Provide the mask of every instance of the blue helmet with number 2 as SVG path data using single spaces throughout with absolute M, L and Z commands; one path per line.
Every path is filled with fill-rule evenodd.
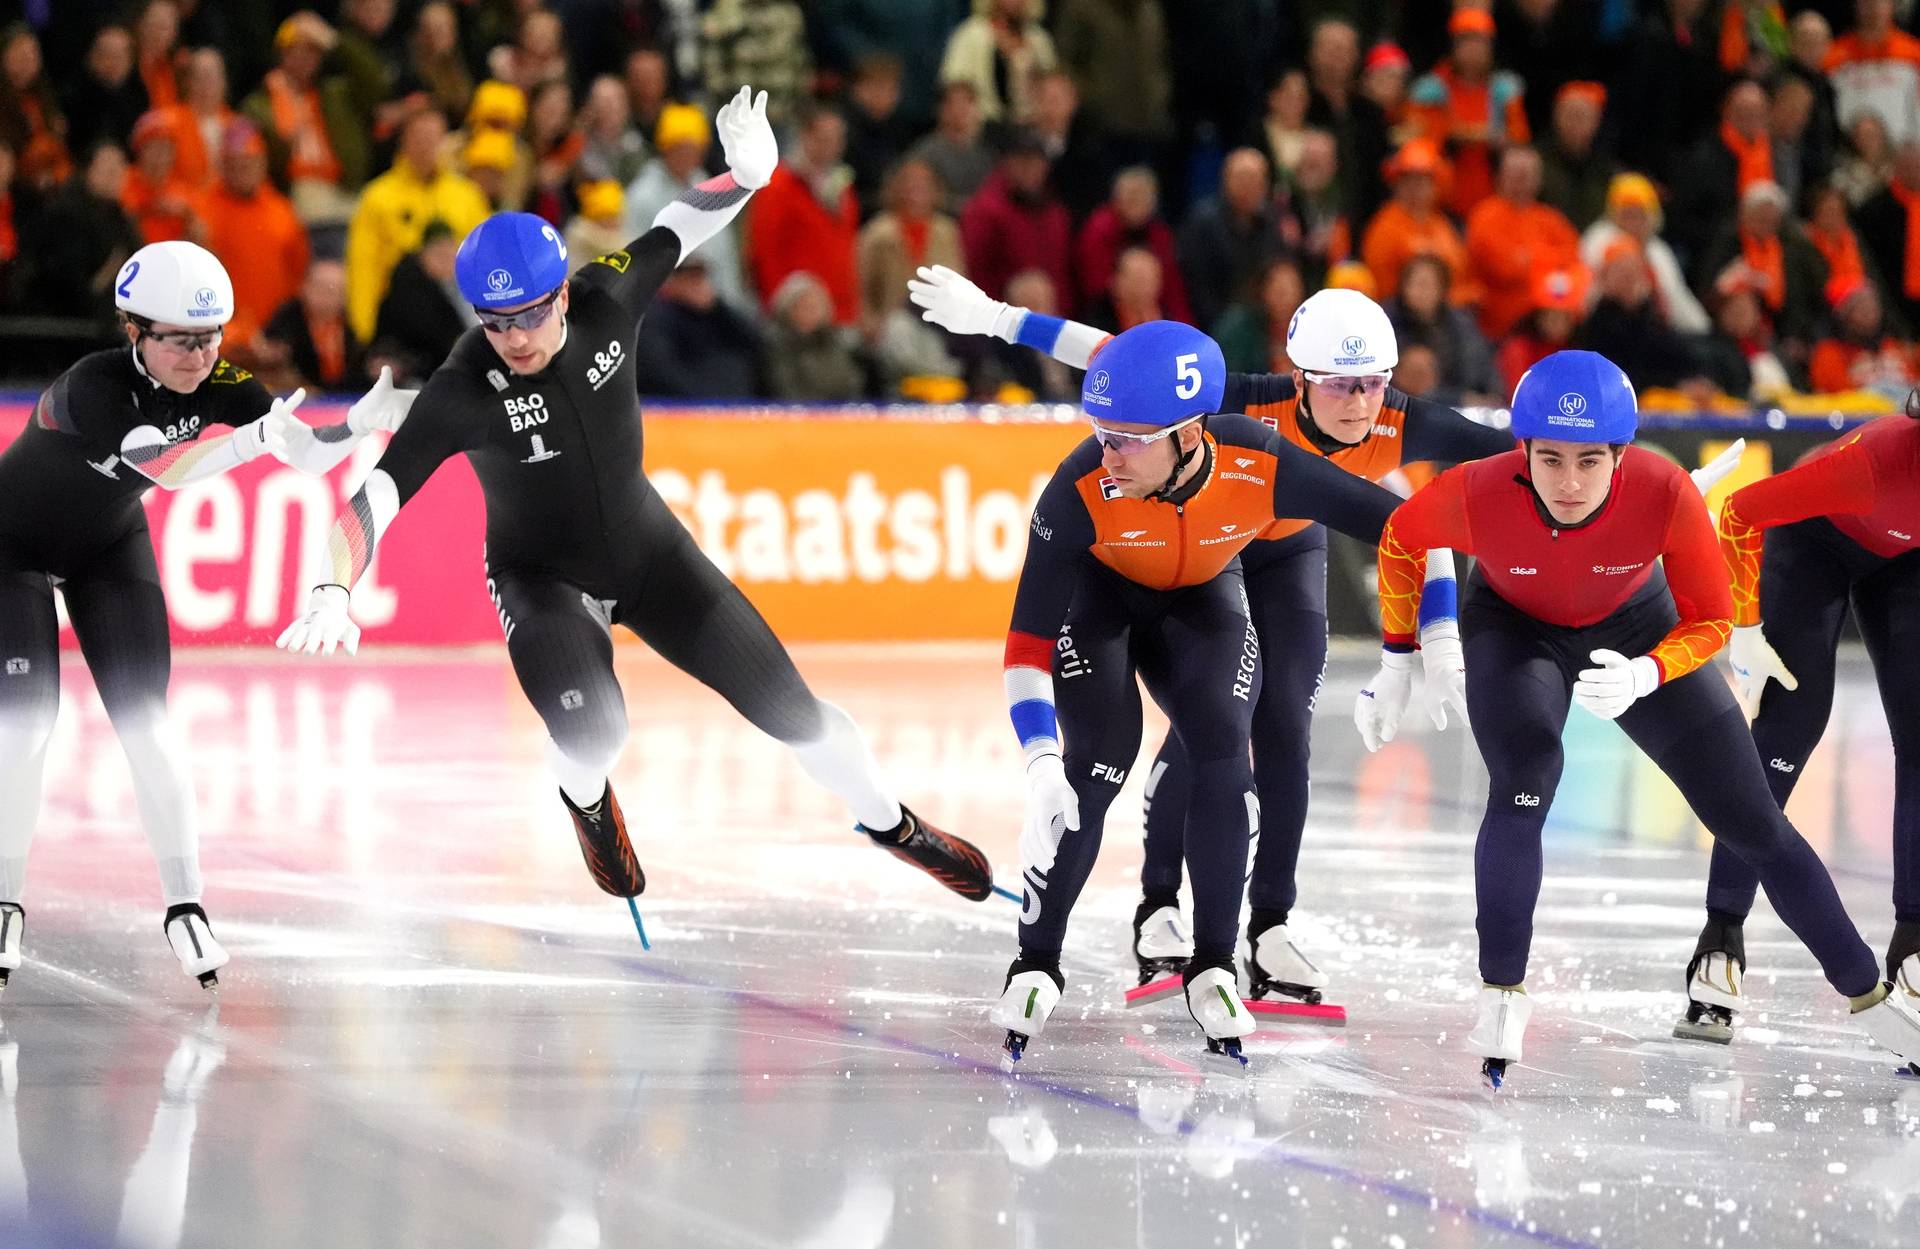
M 1631 443 L 1637 431 L 1637 401 L 1633 386 L 1623 371 L 1604 356 L 1589 351 L 1565 350 L 1547 355 L 1524 374 L 1516 386 L 1511 401 L 1511 431 L 1517 439 L 1546 439 L 1580 443 Z
M 1217 413 L 1225 392 L 1226 368 L 1221 348 L 1211 337 L 1188 325 L 1165 320 L 1145 323 L 1127 330 L 1106 343 L 1090 362 L 1083 381 L 1082 406 L 1087 416 L 1103 424 L 1128 423 L 1164 428 L 1197 415 Z
M 536 301 L 557 289 L 568 278 L 568 253 L 559 231 L 544 219 L 529 213 L 496 213 L 477 226 L 460 245 L 455 262 L 456 282 L 463 296 L 477 308 L 486 309 Z

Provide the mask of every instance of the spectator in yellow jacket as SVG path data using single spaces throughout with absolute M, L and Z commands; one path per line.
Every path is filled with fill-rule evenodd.
M 436 109 L 422 108 L 408 117 L 401 127 L 397 154 L 392 168 L 369 183 L 361 195 L 347 231 L 348 324 L 364 342 L 371 339 L 391 274 L 401 258 L 419 247 L 427 225 L 435 219 L 446 222 L 459 241 L 491 213 L 487 198 L 473 181 L 447 167 L 441 152 L 447 134 L 445 120 Z

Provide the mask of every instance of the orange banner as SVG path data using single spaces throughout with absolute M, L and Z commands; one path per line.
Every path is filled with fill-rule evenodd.
M 1004 636 L 1034 502 L 1060 460 L 1086 433 L 1081 422 L 998 422 L 975 415 L 945 420 L 937 408 L 917 417 L 876 416 L 856 410 L 823 409 L 799 412 L 715 414 L 688 410 L 648 415 L 646 465 L 650 478 L 708 555 L 745 591 L 784 640 L 975 639 Z

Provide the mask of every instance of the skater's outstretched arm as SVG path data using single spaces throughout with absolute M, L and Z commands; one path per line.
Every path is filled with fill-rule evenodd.
M 442 370 L 430 380 L 364 484 L 349 501 L 328 535 L 329 580 L 313 589 L 305 612 L 288 625 L 275 644 L 284 649 L 311 654 L 324 650 L 330 654 L 343 644 L 350 654 L 357 651 L 359 629 L 348 616 L 350 591 L 371 563 L 379 541 L 399 511 L 446 459 L 468 449 L 483 429 L 479 422 L 463 419 L 486 401 L 461 374 Z
M 601 257 L 580 269 L 575 281 L 608 291 L 637 322 L 668 275 L 701 245 L 718 234 L 736 218 L 753 192 L 767 185 L 778 162 L 778 145 L 765 114 L 767 95 L 763 90 L 756 98 L 745 85 L 716 115 L 715 124 L 730 170 L 693 187 L 658 211 L 651 229 L 620 250 Z
M 114 449 L 123 462 L 153 483 L 171 490 L 230 471 L 268 451 L 273 440 L 289 425 L 304 427 L 293 414 L 306 395 L 302 389 L 283 399 L 273 397 L 252 375 L 221 359 L 207 381 L 212 410 L 210 425 L 193 429 L 162 428 L 148 423 L 130 429 Z M 42 399 L 42 408 L 57 419 L 61 399 L 58 385 Z M 78 395 L 68 399 L 76 409 L 87 405 Z
M 1093 356 L 1113 335 L 1093 327 L 990 299 L 978 286 L 964 276 L 944 266 L 920 267 L 908 284 L 910 299 L 923 310 L 923 319 L 957 334 L 989 335 L 1041 351 L 1074 368 L 1086 369 Z
M 1042 493 L 1031 518 L 1028 546 L 1018 586 L 1004 654 L 1003 678 L 1011 720 L 1027 761 L 1029 797 L 1021 847 L 1023 865 L 1049 870 L 1063 829 L 1079 827 L 1077 800 L 1065 777 L 1052 683 L 1053 656 L 1060 633 L 1095 536 L 1093 522 L 1076 483 L 1099 464 L 1100 448 L 1090 438 L 1067 457 Z
M 383 366 L 375 384 L 350 407 L 346 421 L 317 428 L 298 421 L 275 422 L 267 427 L 268 450 L 283 463 L 307 474 L 322 475 L 332 470 L 356 449 L 363 436 L 377 429 L 395 433 L 404 421 L 418 391 L 394 387 L 390 368 Z

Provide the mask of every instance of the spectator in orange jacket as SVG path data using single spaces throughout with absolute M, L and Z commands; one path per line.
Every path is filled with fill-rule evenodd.
M 1867 109 L 1878 113 L 1886 124 L 1892 144 L 1920 140 L 1920 40 L 1894 27 L 1895 0 L 1857 0 L 1855 28 L 1834 41 L 1823 65 L 1835 88 L 1839 115 L 1846 118 Z
M 1368 224 L 1362 240 L 1361 257 L 1380 290 L 1397 290 L 1402 266 L 1414 255 L 1433 254 L 1447 266 L 1456 303 L 1471 303 L 1477 300 L 1465 243 L 1440 207 L 1441 187 L 1448 170 L 1435 142 L 1424 138 L 1409 140 L 1386 164 L 1385 171 L 1393 195 Z
M 1511 389 L 1525 372 L 1548 355 L 1569 346 L 1586 313 L 1590 283 L 1589 273 L 1583 265 L 1571 269 L 1536 275 L 1531 309 L 1496 352 L 1495 367 L 1506 387 Z
M 1440 146 L 1454 167 L 1447 207 L 1462 219 L 1493 190 L 1493 172 L 1499 151 L 1508 144 L 1530 142 L 1531 135 L 1523 104 L 1524 84 L 1517 74 L 1494 70 L 1493 53 L 1495 26 L 1491 14 L 1484 9 L 1456 8 L 1447 25 L 1453 52 L 1435 70 L 1416 81 L 1410 95 L 1411 115 L 1420 133 Z
M 170 119 L 161 110 L 149 110 L 134 124 L 130 141 L 135 163 L 129 171 L 122 196 L 122 206 L 134 220 L 146 243 L 195 237 L 200 234 L 192 203 L 197 189 L 179 179 L 175 171 L 175 142 Z
M 1814 391 L 1824 393 L 1863 389 L 1881 392 L 1898 401 L 1920 380 L 1915 344 L 1889 333 L 1884 323 L 1884 310 L 1876 288 L 1860 276 L 1830 280 L 1826 292 L 1833 309 L 1832 330 L 1813 347 L 1809 368 Z
M 246 348 L 268 318 L 297 292 L 308 268 L 309 246 L 307 235 L 288 200 L 267 181 L 267 148 L 258 130 L 245 119 L 235 119 L 229 126 L 221 147 L 220 180 L 200 195 L 195 208 L 207 231 L 207 247 L 226 264 L 233 281 L 235 310 L 224 337 L 228 349 Z
M 222 136 L 235 117 L 227 101 L 228 84 L 224 56 L 214 48 L 197 48 L 189 55 L 182 77 L 182 101 L 165 110 L 174 136 L 176 156 L 175 173 L 180 180 L 195 187 L 207 186 L 214 180 Z
M 1502 155 L 1496 194 L 1482 201 L 1468 218 L 1466 240 L 1471 271 L 1482 292 L 1479 316 L 1480 327 L 1489 338 L 1498 341 L 1531 307 L 1536 279 L 1542 274 L 1579 265 L 1579 237 L 1570 221 L 1558 210 L 1537 201 L 1542 173 L 1542 160 L 1532 148 L 1508 147 Z
M 176 60 L 179 49 L 180 13 L 175 0 L 146 0 L 134 25 L 138 71 L 148 94 L 150 106 L 155 109 L 168 108 L 180 102 Z
M 747 242 L 749 264 L 762 305 L 768 305 L 789 274 L 804 268 L 822 279 L 833 301 L 835 324 L 854 325 L 860 316 L 857 253 L 859 211 L 851 169 L 842 162 L 847 138 L 844 118 L 833 107 L 808 103 L 799 110 L 797 147 L 776 169 L 768 186 L 754 196 L 748 207 Z

